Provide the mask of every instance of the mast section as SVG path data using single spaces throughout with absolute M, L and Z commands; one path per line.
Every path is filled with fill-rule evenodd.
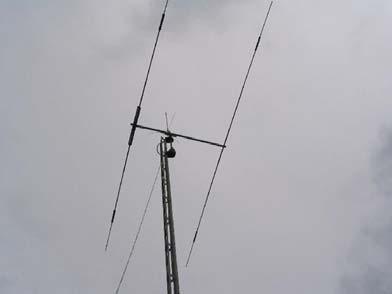
M 180 294 L 177 262 L 175 238 L 174 222 L 172 206 L 172 202 L 170 180 L 168 158 L 173 158 L 175 154 L 174 150 L 171 146 L 173 139 L 172 137 L 162 137 L 159 145 L 161 177 L 162 193 L 163 217 L 164 238 L 165 248 L 166 275 L 167 285 L 167 294 Z M 167 146 L 170 142 L 170 149 L 168 151 Z

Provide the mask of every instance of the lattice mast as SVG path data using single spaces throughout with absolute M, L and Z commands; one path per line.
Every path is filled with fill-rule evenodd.
M 162 194 L 163 216 L 164 242 L 166 269 L 167 291 L 168 294 L 179 294 L 180 292 L 178 272 L 177 261 L 175 237 L 174 220 L 172 202 L 169 166 L 169 158 L 174 158 L 175 152 L 172 146 L 168 150 L 167 145 L 173 143 L 173 138 L 169 136 L 167 137 L 161 137 L 159 146 L 160 162 L 161 180 Z

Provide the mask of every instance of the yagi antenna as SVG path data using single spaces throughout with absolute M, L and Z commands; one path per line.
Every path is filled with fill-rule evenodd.
M 132 126 L 130 134 L 128 141 L 128 146 L 126 155 L 122 171 L 121 177 L 113 210 L 105 248 L 105 252 L 107 250 L 111 234 L 112 228 L 114 222 L 118 204 L 120 194 L 123 180 L 127 164 L 131 146 L 133 142 L 135 134 L 136 128 L 140 115 L 141 110 L 141 106 L 143 101 L 146 88 L 148 82 L 151 69 L 156 50 L 162 28 L 164 21 L 167 8 L 169 0 L 166 1 L 161 18 L 153 49 L 148 68 L 141 94 L 138 106 L 137 106 Z
M 257 40 L 256 45 L 239 94 L 223 144 L 205 140 L 173 132 L 171 132 L 166 113 L 165 112 L 166 124 L 166 130 L 159 129 L 140 125 L 138 122 L 141 110 L 141 106 L 143 99 L 157 45 L 164 20 L 169 0 L 166 0 L 152 54 L 148 68 L 146 77 L 138 106 L 137 106 L 128 142 L 128 147 L 112 216 L 105 249 L 106 250 L 108 246 L 118 204 L 122 184 L 131 146 L 133 143 L 136 129 L 140 129 L 157 132 L 161 135 L 160 141 L 157 147 L 157 151 L 160 157 L 160 163 L 159 168 L 161 179 L 163 221 L 164 241 L 166 272 L 167 294 L 179 294 L 180 290 L 177 260 L 172 199 L 170 175 L 169 160 L 174 158 L 176 154 L 173 144 L 175 138 L 186 139 L 192 141 L 211 145 L 220 148 L 220 153 L 213 174 L 203 206 L 186 263 L 188 266 L 191 256 L 211 192 L 212 188 L 232 127 L 235 118 L 238 111 L 239 106 L 260 42 L 273 2 L 271 1 L 259 35 Z M 138 229 L 116 291 L 117 294 L 119 291 L 132 256 L 134 252 L 136 243 L 139 237 L 157 178 L 156 177 L 147 201 Z
M 250 73 L 257 51 L 259 47 L 262 35 L 273 3 L 273 1 L 271 1 L 266 15 L 259 35 L 257 41 L 247 72 L 241 88 L 239 96 L 236 103 L 234 111 L 224 140 L 223 146 L 226 146 L 227 141 L 230 134 L 233 123 L 238 110 L 239 105 Z M 223 154 L 225 148 L 222 147 L 218 158 L 208 190 L 202 209 L 194 236 L 193 238 L 191 247 L 187 259 L 186 266 L 188 266 L 194 246 L 198 235 L 202 220 L 204 216 L 206 207 L 209 199 L 212 188 Z

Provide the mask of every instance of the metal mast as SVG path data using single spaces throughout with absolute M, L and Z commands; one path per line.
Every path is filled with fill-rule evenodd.
M 169 168 L 169 162 L 168 158 L 172 158 L 175 156 L 175 152 L 171 145 L 173 138 L 170 136 L 163 138 L 162 136 L 159 144 L 160 164 L 161 176 L 162 194 L 163 216 L 164 239 L 165 245 L 166 277 L 167 283 L 167 294 L 180 294 L 179 283 L 177 261 L 175 239 L 174 220 L 173 215 L 171 191 Z M 170 148 L 168 151 L 167 144 L 170 143 Z

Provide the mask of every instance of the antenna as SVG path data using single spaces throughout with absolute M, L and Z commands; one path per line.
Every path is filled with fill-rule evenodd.
M 113 210 L 105 247 L 105 251 L 107 250 L 116 213 L 119 199 L 123 180 L 128 160 L 131 146 L 133 142 L 136 130 L 136 126 L 140 117 L 141 107 L 143 101 L 146 88 L 148 82 L 151 69 L 156 50 L 162 28 L 164 21 L 167 8 L 169 0 L 166 0 L 159 26 L 154 45 L 147 72 L 143 86 L 138 106 L 137 106 L 130 134 L 128 141 L 128 146 L 123 167 L 121 177 Z
M 235 107 L 223 144 L 173 132 L 170 131 L 167 116 L 165 112 L 166 126 L 166 130 L 159 129 L 140 125 L 138 121 L 140 114 L 142 102 L 151 67 L 160 33 L 164 19 L 168 1 L 166 1 L 154 47 L 147 73 L 140 100 L 136 110 L 135 116 L 133 121 L 130 136 L 128 142 L 128 148 L 113 212 L 106 245 L 107 248 L 118 203 L 123 178 L 129 155 L 130 147 L 132 145 L 136 129 L 140 129 L 159 133 L 161 136 L 158 146 L 158 153 L 160 156 L 160 165 L 158 171 L 160 170 L 161 178 L 164 235 L 167 290 L 167 294 L 180 294 L 175 237 L 174 220 L 172 201 L 171 185 L 169 167 L 169 159 L 175 158 L 176 152 L 173 146 L 174 138 L 184 139 L 200 143 L 207 144 L 220 148 L 220 153 L 216 165 L 203 206 L 202 210 L 189 253 L 186 265 L 188 265 L 205 211 L 212 188 L 231 130 L 250 73 L 261 39 L 273 2 L 271 1 L 260 33 L 239 95 Z M 118 293 L 122 283 L 131 258 L 144 221 L 156 180 L 155 178 L 139 227 L 128 258 L 116 291 Z
M 266 15 L 259 35 L 257 41 L 247 72 L 241 88 L 239 96 L 236 103 L 234 111 L 225 137 L 223 145 L 225 146 L 227 142 L 235 117 L 237 113 L 240 102 L 253 64 L 261 39 L 268 17 L 273 3 L 273 1 L 271 1 Z M 200 227 L 210 195 L 215 178 L 222 158 L 223 153 L 225 148 L 222 147 L 213 174 L 208 190 L 199 219 L 190 250 L 187 259 L 186 266 L 188 266 L 194 246 Z
M 167 132 L 169 132 L 169 128 L 168 119 L 167 112 L 165 112 L 166 127 Z

